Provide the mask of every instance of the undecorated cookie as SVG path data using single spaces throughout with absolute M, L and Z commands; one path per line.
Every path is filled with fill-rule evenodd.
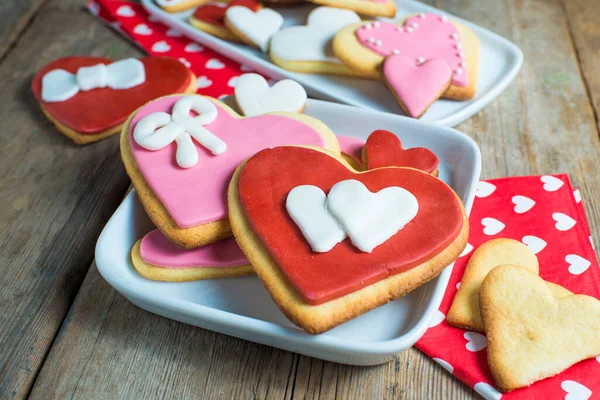
M 600 301 L 593 297 L 582 295 L 572 295 L 556 298 L 543 279 L 525 268 L 514 266 L 499 266 L 490 272 L 481 285 L 480 298 L 481 310 L 487 338 L 487 358 L 490 370 L 499 389 L 505 392 L 528 386 L 537 381 L 556 375 L 580 361 L 600 355 Z
M 307 98 L 307 94 L 303 87 L 298 83 L 290 79 L 286 79 L 276 82 L 271 88 L 263 76 L 253 73 L 240 75 L 236 83 L 235 90 L 235 99 L 239 109 L 244 116 L 250 117 L 277 111 L 300 112 L 304 109 Z
M 262 149 L 277 146 L 299 144 L 321 146 L 339 155 L 339 146 L 334 134 L 321 122 L 311 117 L 295 113 L 277 113 L 248 118 L 241 117 L 226 105 L 214 99 L 196 95 L 184 96 L 171 96 L 158 99 L 147 104 L 134 113 L 124 125 L 121 136 L 121 154 L 127 171 L 146 211 L 158 229 L 172 242 L 182 248 L 191 249 L 211 243 L 231 235 L 226 198 L 227 186 L 235 169 L 241 162 Z M 189 115 L 192 111 L 199 115 Z
M 67 57 L 55 61 L 47 65 L 38 72 L 32 82 L 33 92 L 44 113 L 63 134 L 79 144 L 88 144 L 108 137 L 118 133 L 129 115 L 147 102 L 159 97 L 179 93 L 193 93 L 196 89 L 196 77 L 190 70 L 176 59 L 163 57 L 150 57 L 139 59 L 128 59 L 114 62 L 108 59 L 99 57 Z
M 153 230 L 135 243 L 131 253 L 133 264 L 138 273 L 148 279 L 160 281 L 181 282 L 217 278 L 241 276 L 253 274 L 253 269 L 233 238 L 224 239 L 205 246 L 190 250 L 182 250 L 166 239 L 160 231 Z
M 358 173 L 341 159 L 328 152 L 314 148 L 289 146 L 263 150 L 238 167 L 229 186 L 229 216 L 235 238 L 274 300 L 287 317 L 309 333 L 316 334 L 332 328 L 371 309 L 403 296 L 436 276 L 459 255 L 466 245 L 469 226 L 460 200 L 450 187 L 431 175 L 415 169 L 392 167 Z

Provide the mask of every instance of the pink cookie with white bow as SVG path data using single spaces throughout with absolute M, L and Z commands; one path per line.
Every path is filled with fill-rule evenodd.
M 173 243 L 182 248 L 193 249 L 216 241 L 231 236 L 227 204 L 227 187 L 234 171 L 241 162 L 262 149 L 290 145 L 306 145 L 323 147 L 339 155 L 339 145 L 333 133 L 321 122 L 309 116 L 290 112 L 271 113 L 245 119 L 218 100 L 197 95 L 163 97 L 147 104 L 134 113 L 123 126 L 121 137 L 121 153 L 124 164 L 146 211 L 159 230 Z
M 181 249 L 166 239 L 160 231 L 156 230 L 150 232 L 136 242 L 131 252 L 132 261 L 135 269 L 145 278 L 158 281 L 181 282 L 218 278 L 242 276 L 253 274 L 252 267 L 247 259 L 233 238 L 227 238 L 199 248 L 188 250 Z
M 420 13 L 397 23 L 378 21 L 363 22 L 345 27 L 336 36 L 333 43 L 333 49 L 336 56 L 350 68 L 370 77 L 384 80 L 399 102 L 405 113 L 413 117 L 420 117 L 439 97 L 457 100 L 468 100 L 475 96 L 477 81 L 479 42 L 475 34 L 469 29 L 445 16 L 431 13 Z

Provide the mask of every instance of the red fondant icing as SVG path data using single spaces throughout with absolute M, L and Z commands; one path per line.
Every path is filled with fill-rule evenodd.
M 280 147 L 261 151 L 249 160 L 240 174 L 239 195 L 245 214 L 252 228 L 280 269 L 297 292 L 307 303 L 315 305 L 340 297 L 395 274 L 405 271 L 426 261 L 445 249 L 458 236 L 463 225 L 463 214 L 460 202 L 450 187 L 434 177 L 417 170 L 400 168 L 385 168 L 358 174 L 353 173 L 336 159 L 315 150 L 296 147 Z M 294 187 L 306 184 L 315 185 L 327 193 L 335 183 L 348 179 L 355 179 L 363 182 L 370 191 L 375 192 L 390 186 L 398 186 L 406 189 L 416 196 L 419 203 L 419 211 L 416 217 L 394 236 L 370 253 L 362 253 L 346 239 L 327 253 L 314 253 L 305 238 L 287 213 L 285 203 L 287 195 Z
M 409 167 L 419 169 L 428 173 L 432 173 L 439 166 L 439 161 L 436 155 L 428 149 L 424 148 L 419 148 L 403 149 L 400 139 L 394 133 L 384 130 L 376 130 L 369 136 L 363 149 L 367 159 L 366 169 L 371 170 L 377 168 L 393 166 L 404 167 Z
M 113 90 L 109 88 L 95 89 L 84 92 L 80 92 L 66 101 L 50 103 L 44 102 L 41 97 L 41 80 L 46 73 L 56 69 L 62 69 L 75 74 L 79 68 L 100 64 L 110 64 L 113 60 L 97 57 L 67 57 L 50 63 L 37 73 L 32 83 L 32 87 L 35 97 L 52 117 L 60 123 L 82 134 L 93 134 L 103 132 L 121 124 L 139 107 L 156 98 L 172 94 L 184 92 L 190 85 L 191 79 L 191 71 L 176 59 L 161 57 L 151 57 L 140 59 L 145 66 L 146 81 L 140 85 L 126 90 Z
M 256 12 L 261 8 L 260 4 L 252 0 L 235 0 L 223 6 L 212 4 L 204 4 L 197 8 L 193 15 L 195 19 L 220 27 L 224 27 L 225 14 L 228 8 L 235 6 L 242 6 Z

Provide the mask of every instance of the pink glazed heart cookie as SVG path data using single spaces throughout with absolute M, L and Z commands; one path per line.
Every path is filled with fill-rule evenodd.
M 265 148 L 296 144 L 323 147 L 339 155 L 339 146 L 334 134 L 321 122 L 311 117 L 294 113 L 272 113 L 250 118 L 241 117 L 226 105 L 214 99 L 197 95 L 182 96 L 178 95 L 160 98 L 147 104 L 134 113 L 124 125 L 121 135 L 121 153 L 124 164 L 146 211 L 159 230 L 172 242 L 181 248 L 192 249 L 231 236 L 227 206 L 227 187 L 234 170 L 242 161 Z
M 407 57 L 416 66 L 407 77 L 418 75 L 421 79 L 425 71 L 416 69 L 417 65 L 422 67 L 433 61 L 446 63 L 451 71 L 450 85 L 444 91 L 439 82 L 446 79 L 447 69 L 428 67 L 433 72 L 441 73 L 445 79 L 436 77 L 437 86 L 445 99 L 466 100 L 474 97 L 476 91 L 479 44 L 477 37 L 472 31 L 459 23 L 453 22 L 445 16 L 429 13 L 420 13 L 397 23 L 378 21 L 367 21 L 347 26 L 338 32 L 333 43 L 334 53 L 344 64 L 360 73 L 377 79 L 385 75 L 387 82 L 395 81 L 395 87 L 399 85 L 399 80 L 407 80 L 401 75 L 407 75 L 407 67 L 403 65 L 398 70 L 398 76 L 394 78 L 393 68 L 389 67 L 387 73 L 383 69 L 385 57 L 396 56 Z M 411 97 L 410 82 L 406 82 L 402 89 L 404 102 L 414 101 Z M 414 84 L 412 92 L 416 95 L 421 95 Z M 392 65 L 400 62 L 396 60 Z
M 233 238 L 224 239 L 205 246 L 190 250 L 183 250 L 168 241 L 160 231 L 155 229 L 136 242 L 131 252 L 132 262 L 139 274 L 148 279 L 160 281 L 181 282 L 217 278 L 251 275 L 253 271 L 251 266 Z

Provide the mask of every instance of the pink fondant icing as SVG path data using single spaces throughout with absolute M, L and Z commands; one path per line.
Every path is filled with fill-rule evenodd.
M 360 164 L 362 164 L 362 149 L 365 143 L 361 140 L 357 138 L 353 137 L 337 135 L 337 138 L 340 146 L 341 152 L 348 155 L 352 157 Z
M 452 76 L 452 71 L 445 61 L 437 59 L 433 59 L 417 65 L 408 57 L 400 55 L 388 56 L 384 62 L 383 69 L 384 76 L 389 85 L 404 105 L 410 116 L 415 117 L 421 115 L 429 106 L 433 102 L 437 99 L 447 86 Z M 416 86 L 419 90 L 414 90 Z
M 463 87 L 468 86 L 468 79 L 467 66 L 460 34 L 454 25 L 446 17 L 433 14 L 419 14 L 407 19 L 402 27 L 392 23 L 377 21 L 365 24 L 356 30 L 356 35 L 360 43 L 372 51 L 384 57 L 394 54 L 407 56 L 415 63 L 422 63 L 427 60 L 438 59 L 445 61 L 453 72 L 452 85 Z
M 138 167 L 147 183 L 179 227 L 186 228 L 227 218 L 227 189 L 231 176 L 239 164 L 262 149 L 285 145 L 306 145 L 323 146 L 324 142 L 320 134 L 311 126 L 283 116 L 266 115 L 249 118 L 235 118 L 217 104 L 218 115 L 215 121 L 205 127 L 227 144 L 227 150 L 219 155 L 214 155 L 198 143 L 194 141 L 199 157 L 197 165 L 188 169 L 179 168 L 175 160 L 176 144 L 173 143 L 161 150 L 149 151 L 138 145 L 133 138 L 133 130 L 140 119 L 154 112 L 166 112 L 170 114 L 173 104 L 182 97 L 177 96 L 157 100 L 143 107 L 133 118 L 130 128 L 130 141 L 133 154 Z
M 233 238 L 228 238 L 191 250 L 184 250 L 179 248 L 166 239 L 164 235 L 158 230 L 154 230 L 147 234 L 142 240 L 140 248 L 141 257 L 146 262 L 153 265 L 170 268 L 213 267 L 231 267 L 249 264 L 249 262 Z

